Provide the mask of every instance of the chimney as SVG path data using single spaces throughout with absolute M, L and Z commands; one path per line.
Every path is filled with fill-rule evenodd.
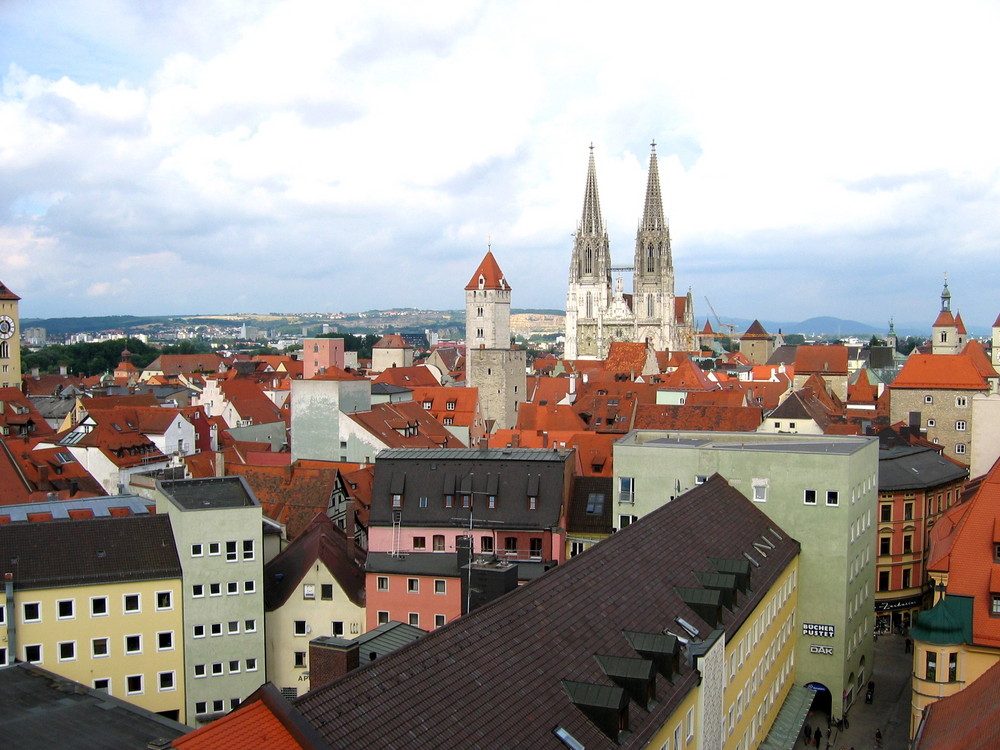
M 330 636 L 314 638 L 309 645 L 310 688 L 318 687 L 346 674 L 359 666 L 359 645 L 356 641 Z
M 47 483 L 49 478 L 49 467 L 47 464 L 43 464 L 39 466 L 38 465 L 39 484 Z
M 215 477 L 222 477 L 226 476 L 224 453 L 221 449 L 215 452 Z
M 353 562 L 355 561 L 356 551 L 355 547 L 356 543 L 355 515 L 354 502 L 351 498 L 345 502 L 345 529 L 348 559 Z
M 38 367 L 32 367 L 31 370 L 31 377 L 37 380 L 39 377 L 40 372 Z
M 68 374 L 68 367 L 65 365 L 61 365 L 59 368 L 59 374 L 65 378 Z M 37 374 L 37 368 L 34 368 L 34 370 Z

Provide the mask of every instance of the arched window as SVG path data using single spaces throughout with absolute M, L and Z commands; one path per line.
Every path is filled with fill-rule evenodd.
M 589 274 L 593 273 L 592 262 L 592 249 L 588 246 L 585 251 L 585 266 L 584 273 Z
M 650 273 L 654 272 L 655 268 L 654 253 L 654 249 L 652 244 L 649 244 L 647 250 L 647 266 L 646 271 Z
M 653 318 L 654 314 L 654 299 L 653 295 L 647 295 L 647 317 Z
M 588 291 L 586 294 L 586 306 L 585 304 L 586 316 L 588 318 L 593 318 L 593 300 L 592 293 Z
M 7 341 L 2 341 L 0 344 L 0 358 L 9 358 L 9 345 Z

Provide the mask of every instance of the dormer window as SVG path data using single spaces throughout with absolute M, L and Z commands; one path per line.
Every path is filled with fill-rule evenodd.
M 447 402 L 446 403 L 446 410 L 450 411 L 454 411 L 456 408 L 456 401 L 449 401 Z
M 422 403 L 422 407 L 426 410 L 428 410 L 432 408 L 432 401 L 428 400 Z
M 478 285 L 479 289 L 484 289 L 485 285 L 485 278 L 481 273 L 478 280 Z
M 392 508 L 401 508 L 403 498 L 401 493 L 394 493 L 391 497 L 391 504 Z

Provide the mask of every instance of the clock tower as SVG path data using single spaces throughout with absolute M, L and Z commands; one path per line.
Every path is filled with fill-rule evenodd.
M 20 389 L 22 384 L 20 348 L 20 332 L 18 308 L 19 297 L 8 289 L 4 284 L 0 281 L 0 387 L 16 387 Z

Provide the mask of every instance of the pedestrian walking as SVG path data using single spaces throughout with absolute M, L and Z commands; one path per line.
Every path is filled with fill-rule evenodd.
M 818 748 L 820 744 L 822 737 L 822 730 L 817 726 L 814 733 L 814 745 Z
M 876 748 L 882 748 L 882 736 L 880 728 L 876 728 L 875 733 L 875 742 Z

